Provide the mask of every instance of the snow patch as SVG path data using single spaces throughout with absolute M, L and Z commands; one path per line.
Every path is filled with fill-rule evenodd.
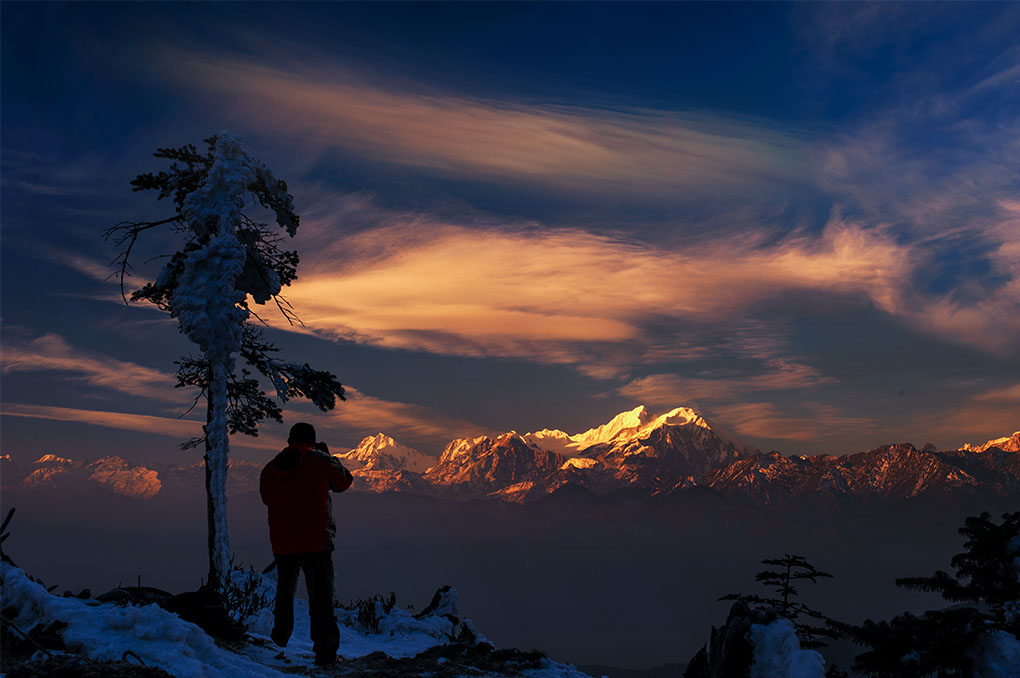
M 560 468 L 566 470 L 571 468 L 582 469 L 589 469 L 595 467 L 599 463 L 596 459 L 581 457 L 574 457 L 566 460 Z
M 404 470 L 422 474 L 435 463 L 436 459 L 417 450 L 398 443 L 392 438 L 382 433 L 362 439 L 357 447 L 347 452 L 333 455 L 346 462 L 351 462 L 352 470 Z
M 60 457 L 53 454 L 45 454 L 34 462 L 33 463 L 37 465 L 46 464 L 70 464 L 72 463 L 70 459 Z

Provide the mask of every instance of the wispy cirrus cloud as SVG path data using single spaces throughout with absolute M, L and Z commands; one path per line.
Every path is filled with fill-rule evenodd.
M 751 372 L 736 377 L 723 371 L 691 377 L 673 373 L 654 374 L 632 380 L 617 389 L 618 394 L 634 401 L 669 408 L 677 403 L 687 403 L 714 417 L 739 434 L 751 438 L 792 442 L 837 443 L 839 437 L 851 432 L 858 434 L 875 426 L 872 418 L 847 415 L 842 409 L 803 398 L 818 386 L 837 383 L 836 379 L 822 375 L 815 369 L 787 358 L 765 356 Z M 772 397 L 779 391 L 793 392 L 795 399 L 780 405 Z
M 50 247 L 45 250 L 50 259 L 76 271 L 87 277 L 99 282 L 115 284 L 120 283 L 114 268 L 107 263 L 103 263 L 93 258 L 77 253 L 73 253 L 57 247 Z
M 84 409 L 14 403 L 3 403 L 2 415 L 24 418 L 76 423 L 105 428 L 164 436 L 175 439 L 179 442 L 201 436 L 203 432 L 203 422 L 192 419 L 175 418 L 115 411 Z M 257 437 L 237 436 L 231 437 L 231 446 L 262 450 L 280 450 L 286 445 L 284 438 L 270 434 L 262 434 Z
M 945 104 L 928 101 L 888 112 L 877 121 L 833 140 L 820 176 L 823 185 L 853 218 L 865 224 L 884 224 L 885 231 L 925 261 L 914 261 L 911 278 L 913 305 L 902 310 L 909 321 L 947 338 L 994 351 L 1008 352 L 1017 348 L 1013 337 L 1020 335 L 1020 182 L 1012 169 L 1020 160 L 1020 122 L 1016 119 L 980 123 L 961 118 L 958 110 L 980 105 L 980 98 L 965 92 Z M 910 139 L 909 129 L 926 129 L 946 141 L 933 148 L 920 148 Z
M 165 77 L 205 98 L 212 97 L 246 123 L 274 132 L 282 128 L 290 130 L 295 141 L 310 149 L 341 148 L 378 160 L 470 177 L 529 182 L 562 189 L 664 196 L 679 190 L 755 192 L 764 186 L 805 182 L 808 175 L 803 158 L 803 141 L 798 133 L 756 119 L 620 107 L 570 106 L 530 101 L 494 100 L 429 90 L 421 84 L 371 77 L 324 63 L 318 55 L 308 54 L 306 59 L 259 60 L 239 55 L 187 52 L 168 47 L 158 51 Z
M 13 403 L 4 403 L 2 415 L 56 421 L 73 422 L 115 429 L 171 436 L 177 438 L 189 438 L 202 434 L 202 421 L 120 412 Z
M 952 442 L 954 447 L 960 445 L 967 440 L 980 443 L 986 440 L 1010 434 L 1020 428 L 1020 382 L 996 386 L 981 390 L 952 407 L 936 415 L 927 415 L 919 417 L 915 425 L 918 429 L 934 432 L 943 435 Z
M 4 374 L 39 372 L 51 372 L 65 376 L 72 381 L 134 397 L 140 397 L 184 408 L 192 399 L 173 387 L 176 379 L 170 374 L 134 363 L 78 349 L 57 334 L 47 334 L 30 340 L 8 340 L 4 345 L 2 370 Z M 288 421 L 302 416 L 324 421 L 323 427 L 352 442 L 381 431 L 394 436 L 402 435 L 440 447 L 454 437 L 490 432 L 468 422 L 441 414 L 427 407 L 383 399 L 366 394 L 349 385 L 345 385 L 348 399 L 327 414 L 299 412 L 284 404 L 285 416 Z M 177 437 L 201 435 L 201 423 L 186 419 L 95 410 L 3 403 L 3 413 L 17 416 L 77 422 L 117 429 L 156 433 Z M 232 439 L 232 444 L 261 449 L 281 448 L 284 438 L 265 434 L 255 439 L 239 436 Z
M 112 390 L 126 395 L 146 398 L 169 403 L 182 403 L 187 401 L 173 386 L 176 380 L 173 375 L 135 363 L 77 349 L 61 336 L 49 333 L 27 341 L 10 340 L 4 343 L 2 373 L 7 374 L 19 372 L 55 372 L 71 375 L 74 380 L 82 381 L 91 386 Z
M 841 449 L 844 443 L 839 439 L 849 433 L 857 434 L 876 428 L 876 422 L 872 418 L 846 415 L 840 408 L 820 403 L 806 403 L 801 408 L 809 411 L 803 415 L 793 415 L 771 402 L 738 402 L 714 406 L 710 411 L 728 426 L 742 435 L 771 440 L 796 441 L 837 444 Z
M 748 376 L 736 377 L 719 374 L 694 377 L 687 377 L 676 374 L 654 374 L 632 380 L 618 389 L 619 394 L 636 401 L 661 406 L 669 406 L 676 403 L 710 403 L 764 391 L 808 389 L 819 385 L 835 383 L 835 379 L 824 376 L 812 367 L 785 359 L 769 359 L 764 362 L 763 371 Z

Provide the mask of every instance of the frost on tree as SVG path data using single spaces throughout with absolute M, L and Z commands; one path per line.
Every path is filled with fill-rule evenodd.
M 277 226 L 293 238 L 300 222 L 285 182 L 276 179 L 266 166 L 254 158 L 239 138 L 223 133 L 205 140 L 209 151 L 200 154 L 194 146 L 159 149 L 153 156 L 172 161 L 169 171 L 141 174 L 131 183 L 135 191 L 158 190 L 158 199 L 172 199 L 175 215 L 156 221 L 120 223 L 106 233 L 121 250 L 117 258 L 122 289 L 130 272 L 129 260 L 142 232 L 164 226 L 183 237 L 183 248 L 171 256 L 155 281 L 131 293 L 131 300 L 152 302 L 178 320 L 179 330 L 198 347 L 200 356 L 186 356 L 178 361 L 177 386 L 200 388 L 196 401 L 206 398 L 207 418 L 203 437 L 184 444 L 185 448 L 204 443 L 208 508 L 210 586 L 219 587 L 229 567 L 231 553 L 226 515 L 226 481 L 230 433 L 257 435 L 260 422 L 267 417 L 282 422 L 281 406 L 262 390 L 259 376 L 271 382 L 281 403 L 293 397 L 306 397 L 322 410 L 334 408 L 336 398 L 343 399 L 343 388 L 334 375 L 303 364 L 285 362 L 276 356 L 278 349 L 265 339 L 260 328 L 247 322 L 254 314 L 248 303 L 264 304 L 273 300 L 290 323 L 296 318 L 279 292 L 297 277 L 298 254 L 281 249 L 282 236 L 263 223 L 256 222 L 244 212 L 246 200 L 273 214 Z M 237 374 L 235 359 L 239 354 L 245 365 Z

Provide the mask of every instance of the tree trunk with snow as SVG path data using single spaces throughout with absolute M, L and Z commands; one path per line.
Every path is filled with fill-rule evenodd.
M 141 233 L 166 225 L 184 236 L 185 246 L 171 257 L 156 280 L 131 293 L 131 301 L 150 301 L 178 320 L 180 331 L 201 350 L 201 358 L 187 357 L 178 364 L 178 387 L 200 387 L 207 400 L 207 420 L 204 429 L 210 588 L 223 587 L 231 559 L 226 508 L 226 490 L 230 432 L 257 435 L 259 422 L 268 417 L 282 422 L 281 410 L 246 369 L 239 380 L 234 373 L 234 355 L 240 355 L 255 371 L 272 382 L 282 403 L 293 397 L 308 397 L 321 411 L 332 409 L 337 398 L 343 399 L 343 387 L 333 374 L 312 369 L 306 364 L 284 362 L 273 356 L 277 349 L 248 327 L 249 303 L 264 304 L 274 299 L 286 319 L 293 321 L 294 315 L 278 294 L 296 278 L 297 253 L 283 250 L 272 232 L 243 212 L 246 196 L 252 198 L 252 206 L 273 213 L 277 225 L 293 238 L 300 222 L 286 184 L 256 159 L 239 138 L 222 133 L 205 140 L 210 150 L 202 155 L 193 145 L 158 149 L 154 157 L 173 161 L 169 171 L 141 174 L 131 182 L 134 190 L 157 190 L 159 199 L 171 198 L 177 213 L 172 217 L 153 221 L 120 223 L 106 232 L 122 250 L 115 261 L 119 266 L 122 289 L 129 270 L 129 257 Z
M 205 427 L 205 477 L 206 483 L 209 563 L 208 588 L 219 590 L 226 582 L 231 556 L 230 540 L 226 514 L 226 481 L 229 462 L 229 442 L 227 435 L 225 418 L 226 400 L 226 379 L 221 370 L 210 368 L 209 387 L 207 397 L 207 423 Z
M 205 454 L 210 566 L 208 586 L 218 588 L 224 584 L 230 561 L 230 544 L 226 513 L 226 481 L 229 451 L 227 419 L 227 382 L 233 370 L 233 355 L 240 347 L 243 325 L 250 313 L 244 305 L 246 294 L 236 284 L 246 261 L 246 248 L 238 239 L 236 230 L 240 220 L 244 194 L 254 177 L 253 163 L 242 144 L 230 137 L 221 134 L 216 147 L 214 162 L 203 185 L 190 196 L 184 208 L 191 229 L 209 233 L 206 243 L 186 254 L 173 295 L 173 314 L 178 318 L 181 331 L 201 349 L 209 367 L 207 391 L 207 422 L 205 426 Z

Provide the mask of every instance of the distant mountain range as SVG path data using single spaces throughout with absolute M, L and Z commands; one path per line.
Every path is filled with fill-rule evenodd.
M 355 449 L 335 454 L 356 476 L 355 489 L 376 493 L 401 491 L 453 499 L 495 498 L 512 502 L 527 502 L 574 486 L 598 495 L 662 496 L 694 488 L 709 489 L 726 498 L 757 505 L 837 506 L 849 502 L 883 502 L 947 496 L 1020 498 L 1020 433 L 951 451 L 939 451 L 929 446 L 919 450 L 909 443 L 887 445 L 865 452 L 839 457 L 830 455 L 794 456 L 756 450 L 689 408 L 681 407 L 656 416 L 642 406 L 618 415 L 603 425 L 573 436 L 556 429 L 523 434 L 512 431 L 496 436 L 452 440 L 437 459 L 403 445 L 381 433 L 363 440 Z M 116 456 L 89 462 L 46 455 L 23 469 L 8 455 L 3 455 L 1 480 L 4 489 L 76 491 L 97 488 L 144 500 L 159 495 L 202 494 L 205 481 L 202 465 L 133 465 Z M 257 490 L 261 463 L 232 460 L 227 489 L 232 494 Z

